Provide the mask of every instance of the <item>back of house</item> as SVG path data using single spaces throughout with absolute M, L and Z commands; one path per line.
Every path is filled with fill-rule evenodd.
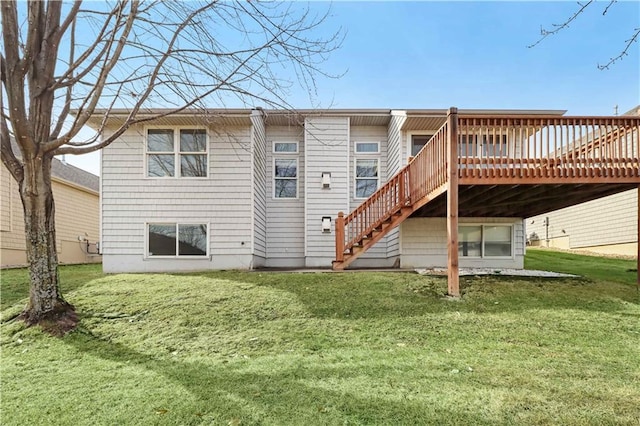
M 336 219 L 340 211 L 347 214 L 357 208 L 409 163 L 411 157 L 417 154 L 447 122 L 447 110 L 301 110 L 226 109 L 201 111 L 185 111 L 133 126 L 103 150 L 101 177 L 101 244 L 105 272 L 180 271 L 215 269 L 248 269 L 266 267 L 295 268 L 330 268 L 336 257 Z M 471 178 L 464 211 L 479 213 L 464 215 L 458 219 L 457 243 L 461 266 L 522 268 L 527 233 L 524 220 L 530 200 L 519 195 L 518 183 L 511 177 L 508 195 L 521 204 L 517 207 L 482 208 L 482 195 L 505 201 L 507 192 L 494 193 L 496 178 Z M 445 214 L 437 207 L 412 211 L 399 225 L 384 231 L 384 236 L 353 262 L 351 267 L 445 267 L 451 238 Z M 565 111 L 513 111 L 459 110 L 469 117 L 480 117 L 478 123 L 494 123 L 492 128 L 475 128 L 475 119 L 466 119 L 465 135 L 460 136 L 458 154 L 468 166 L 474 162 L 492 161 L 498 177 L 516 155 L 522 167 L 527 167 L 523 136 L 528 118 L 543 117 L 550 124 Z M 102 133 L 107 137 L 127 118 L 128 110 L 112 111 Z M 103 112 L 97 112 L 90 123 L 97 129 L 103 121 Z M 557 205 L 563 205 L 562 196 L 556 196 Z M 502 117 L 497 122 L 482 117 Z

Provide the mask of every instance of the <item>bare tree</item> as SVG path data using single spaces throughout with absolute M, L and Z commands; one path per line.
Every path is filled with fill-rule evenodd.
M 323 30 L 328 14 L 316 14 L 297 3 L 278 3 L 215 1 L 167 1 L 113 0 L 109 2 L 89 2 L 86 9 L 82 2 L 2 0 L 2 31 L 0 103 L 3 109 L 0 124 L 2 161 L 18 184 L 24 210 L 30 280 L 30 298 L 21 317 L 29 324 L 51 324 L 60 334 L 76 326 L 77 320 L 73 306 L 65 301 L 60 291 L 55 240 L 54 203 L 51 187 L 51 162 L 54 155 L 87 153 L 106 147 L 134 124 L 149 121 L 187 109 L 240 102 L 244 105 L 264 104 L 286 109 L 288 89 L 300 85 L 314 97 L 317 76 L 327 76 L 322 67 L 327 55 L 341 45 L 341 33 Z M 130 113 L 103 139 L 76 140 L 80 131 L 94 113 L 101 113 L 103 129 L 113 108 L 126 109 Z M 19 152 L 12 150 L 11 138 L 15 138 Z
M 535 47 L 548 37 L 554 35 L 563 30 L 569 27 L 571 23 L 575 20 L 591 6 L 595 4 L 595 0 L 589 0 L 585 2 L 577 2 L 577 8 L 575 12 L 564 21 L 558 24 L 552 24 L 550 28 L 541 27 L 540 32 L 540 37 L 534 44 L 527 46 L 530 48 Z M 601 70 L 608 69 L 614 64 L 628 55 L 628 53 L 632 45 L 638 41 L 640 37 L 640 25 L 637 27 L 632 29 L 630 36 L 627 40 L 624 41 L 624 44 L 617 56 L 610 58 L 604 65 L 598 64 L 597 67 Z M 602 13 L 603 17 L 619 0 L 609 0 L 608 4 L 603 8 Z

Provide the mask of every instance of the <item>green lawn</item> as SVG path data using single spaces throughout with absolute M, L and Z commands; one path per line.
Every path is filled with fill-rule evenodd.
M 0 333 L 2 377 L 1 424 L 112 425 L 197 425 L 506 424 L 548 424 L 637 425 L 640 417 L 640 298 L 635 283 L 635 263 L 538 251 L 528 253 L 527 266 L 584 273 L 585 279 L 522 279 L 478 277 L 462 279 L 462 300 L 447 299 L 445 279 L 406 273 L 291 274 L 258 272 L 213 272 L 197 274 L 101 275 L 98 266 L 62 267 L 63 290 L 82 316 L 80 328 L 59 340 L 11 320 L 24 304 L 26 277 L 25 270 L 2 271 L 2 321 Z

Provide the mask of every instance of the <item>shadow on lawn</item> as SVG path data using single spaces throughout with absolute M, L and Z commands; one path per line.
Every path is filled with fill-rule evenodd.
M 15 268 L 17 269 L 2 270 L 0 309 L 3 310 L 29 297 L 29 273 L 27 268 Z M 63 295 L 70 293 L 83 287 L 95 279 L 105 276 L 97 264 L 84 264 L 82 265 L 64 265 L 59 268 L 61 290 Z
M 102 339 L 85 330 L 79 330 L 65 340 L 80 352 L 128 366 L 133 366 L 156 373 L 184 389 L 194 396 L 193 413 L 185 413 L 184 405 L 176 407 L 162 405 L 163 419 L 168 424 L 194 424 L 215 422 L 215 424 L 352 424 L 493 424 L 480 415 L 454 407 L 450 410 L 439 407 L 426 407 L 412 399 L 410 394 L 404 401 L 392 401 L 381 392 L 375 396 L 361 397 L 355 390 L 349 391 L 328 390 L 335 387 L 333 383 L 363 375 L 361 371 L 357 373 L 343 364 L 339 366 L 323 363 L 319 359 L 317 365 L 302 359 L 292 360 L 292 366 L 283 369 L 265 368 L 259 373 L 247 363 L 227 364 L 223 361 L 216 366 L 200 363 L 147 356 L 123 345 Z M 154 424 L 163 423 L 158 421 L 157 402 L 145 401 L 141 405 L 149 408 L 147 419 Z M 369 379 L 374 386 L 379 377 Z M 324 383 L 322 387 L 313 384 Z
M 208 272 L 196 275 L 211 278 L 217 278 L 244 284 L 249 283 L 293 294 L 315 318 L 333 318 L 338 317 L 351 319 L 418 316 L 426 314 L 456 312 L 494 313 L 505 312 L 519 312 L 535 309 L 572 309 L 610 313 L 625 310 L 625 303 L 640 304 L 640 291 L 634 286 L 616 283 L 603 283 L 581 278 L 557 278 L 482 276 L 462 277 L 460 283 L 462 299 L 447 298 L 447 278 L 422 276 L 412 273 L 373 273 L 367 272 L 338 275 L 328 274 L 300 274 L 228 272 Z

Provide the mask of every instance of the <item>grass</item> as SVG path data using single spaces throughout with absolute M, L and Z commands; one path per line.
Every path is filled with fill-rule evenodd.
M 601 280 L 613 282 L 632 284 L 637 283 L 637 264 L 636 260 L 631 260 L 580 255 L 560 251 L 528 248 L 525 260 L 525 268 L 530 269 L 553 270 L 551 271 L 560 272 L 584 276 L 594 280 Z
M 452 424 L 637 424 L 640 412 L 640 302 L 637 289 L 624 273 L 606 270 L 618 267 L 600 258 L 589 258 L 583 262 L 600 264 L 605 273 L 594 266 L 580 279 L 512 279 L 504 277 L 463 278 L 461 300 L 446 299 L 446 280 L 407 273 L 290 274 L 257 272 L 212 272 L 192 274 L 101 275 L 98 266 L 64 267 L 61 272 L 67 298 L 76 306 L 82 319 L 80 328 L 59 340 L 9 319 L 24 306 L 25 270 L 2 271 L 2 377 L 1 424 L 145 425 Z M 557 267 L 578 269 L 583 256 L 562 256 Z M 548 263 L 547 252 L 529 252 L 526 265 Z

